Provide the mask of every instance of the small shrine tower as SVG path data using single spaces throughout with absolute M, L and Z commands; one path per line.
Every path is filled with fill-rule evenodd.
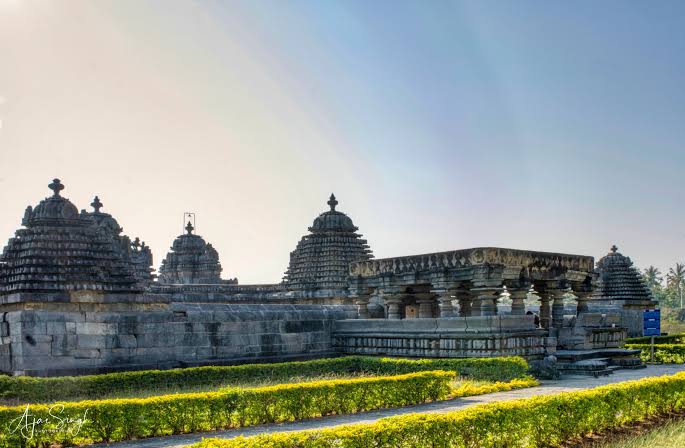
M 633 265 L 632 260 L 618 252 L 618 248 L 614 244 L 608 254 L 597 262 L 598 281 L 592 298 L 602 303 L 620 306 L 623 325 L 628 327 L 628 337 L 642 336 L 643 329 L 642 314 L 643 309 L 652 309 L 658 306 L 658 302 L 654 298 L 649 288 L 644 282 L 640 273 Z
M 186 232 L 175 239 L 172 245 L 171 250 L 163 261 L 159 273 L 159 283 L 169 285 L 206 284 L 221 284 L 226 282 L 221 279 L 222 269 L 217 251 L 200 236 L 194 233 L 194 227 L 189 220 L 185 228 Z
M 319 215 L 308 229 L 310 233 L 302 237 L 296 248 L 290 255 L 290 263 L 284 277 L 284 283 L 289 290 L 299 292 L 307 297 L 334 297 L 347 295 L 349 271 L 349 264 L 354 261 L 364 261 L 373 258 L 372 252 L 366 240 L 361 238 L 360 234 L 356 233 L 358 229 L 347 215 L 336 210 L 338 202 L 332 193 L 328 202 L 330 209 Z

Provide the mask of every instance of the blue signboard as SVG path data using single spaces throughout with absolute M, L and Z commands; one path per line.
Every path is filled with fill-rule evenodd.
M 643 310 L 643 336 L 660 336 L 660 309 L 656 309 L 652 310 Z

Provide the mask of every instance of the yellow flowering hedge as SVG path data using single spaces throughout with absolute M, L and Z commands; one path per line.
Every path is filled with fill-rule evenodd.
M 427 371 L 395 376 L 323 381 L 241 389 L 229 388 L 215 392 L 166 395 L 146 398 L 69 402 L 27 406 L 0 407 L 0 448 L 49 446 L 53 443 L 68 445 L 87 443 L 116 441 L 154 436 L 214 430 L 316 417 L 332 414 L 346 414 L 382 408 L 403 406 L 447 398 L 450 392 L 450 382 L 455 379 L 455 372 Z
M 229 385 L 264 380 L 283 382 L 296 377 L 314 377 L 332 374 L 363 373 L 374 375 L 388 375 L 437 370 L 453 371 L 477 380 L 506 381 L 525 376 L 528 369 L 527 361 L 519 357 L 497 358 L 438 359 L 403 359 L 351 356 L 307 361 L 264 364 L 249 364 L 233 366 L 210 366 L 164 370 L 137 371 L 74 377 L 61 377 L 45 378 L 0 376 L 0 398 L 18 400 L 25 403 L 45 403 L 62 400 L 98 398 L 116 393 L 128 394 L 146 391 L 164 391 L 211 386 Z
M 515 379 L 507 382 L 497 382 L 486 384 L 475 384 L 469 381 L 466 381 L 459 383 L 453 387 L 450 396 L 452 398 L 471 396 L 507 391 L 538 386 L 539 382 L 535 379 L 531 377 Z
M 681 364 L 685 363 L 685 344 L 654 344 L 654 359 L 656 363 L 675 364 Z M 646 362 L 651 361 L 651 348 L 650 344 L 626 344 L 624 348 L 635 349 L 641 349 L 641 359 Z
M 246 438 L 240 437 L 231 440 L 207 439 L 191 448 L 412 448 L 416 447 L 465 448 L 528 448 L 557 447 L 572 438 L 610 429 L 655 416 L 685 409 L 685 372 L 670 376 L 649 378 L 601 387 L 589 390 L 489 404 L 443 414 L 413 414 L 382 419 L 375 423 L 339 426 L 330 429 L 279 433 Z

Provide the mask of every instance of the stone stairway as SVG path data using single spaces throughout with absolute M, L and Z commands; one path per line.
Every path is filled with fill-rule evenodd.
M 619 369 L 636 369 L 645 368 L 646 366 L 640 359 L 640 349 L 616 349 L 572 350 L 559 350 L 554 354 L 557 358 L 557 369 L 563 374 L 575 374 L 588 375 L 596 377 L 608 375 Z

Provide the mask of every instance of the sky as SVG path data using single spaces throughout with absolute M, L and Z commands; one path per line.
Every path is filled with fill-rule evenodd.
M 65 2 L 0 0 L 0 242 L 8 240 L 19 226 L 25 209 L 52 193 L 46 187 L 57 176 L 67 186 L 63 193 L 81 210 L 97 195 L 130 237 L 139 236 L 152 248 L 157 267 L 176 236 L 182 233 L 183 212 L 196 212 L 197 232 L 218 250 L 226 278 L 238 277 L 242 284 L 278 282 L 287 268 L 289 255 L 334 191 L 339 210 L 349 214 L 379 258 L 484 246 L 491 246 L 603 256 L 614 243 L 640 267 L 655 265 L 663 270 L 685 259 L 685 25 L 685 2 L 587 1 L 267 1 L 76 1 Z

